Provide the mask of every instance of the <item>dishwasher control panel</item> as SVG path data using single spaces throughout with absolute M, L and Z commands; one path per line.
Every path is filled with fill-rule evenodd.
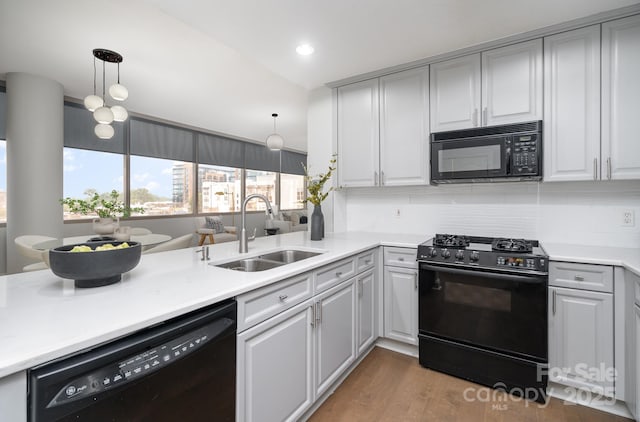
M 206 326 L 169 341 L 142 353 L 127 358 L 123 360 L 109 364 L 75 379 L 63 386 L 49 403 L 47 408 L 58 406 L 99 393 L 109 389 L 114 388 L 156 371 L 186 356 L 202 347 L 222 329 L 234 322 L 224 318 L 212 325 Z

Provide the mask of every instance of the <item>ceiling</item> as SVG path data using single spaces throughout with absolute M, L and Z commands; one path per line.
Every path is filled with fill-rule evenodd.
M 131 93 L 124 106 L 132 111 L 256 141 L 262 141 L 273 129 L 272 112 L 279 112 L 278 131 L 284 136 L 287 149 L 306 150 L 306 113 L 308 92 L 329 82 L 601 12 L 638 3 L 638 0 L 428 0 L 180 0 L 22 0 L 18 1 L 0 0 L 0 78 L 8 72 L 27 72 L 42 75 L 62 83 L 68 96 L 82 98 L 93 90 L 93 48 L 108 48 L 122 53 L 121 80 Z M 317 52 L 307 57 L 297 56 L 295 48 L 300 42 L 310 42 Z M 112 79 L 116 69 L 107 67 L 107 77 Z

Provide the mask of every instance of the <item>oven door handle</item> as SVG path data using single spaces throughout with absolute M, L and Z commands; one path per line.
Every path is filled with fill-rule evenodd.
M 511 281 L 533 284 L 541 284 L 546 282 L 548 277 L 544 275 L 524 275 L 508 273 L 504 273 L 462 269 L 445 266 L 440 266 L 421 263 L 420 265 L 420 269 L 445 272 L 453 274 L 466 275 L 472 276 L 487 275 L 495 279 Z

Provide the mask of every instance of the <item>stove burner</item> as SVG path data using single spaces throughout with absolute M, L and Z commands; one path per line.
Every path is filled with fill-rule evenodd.
M 500 238 L 496 239 L 492 242 L 492 250 L 497 251 L 519 252 L 526 253 L 530 253 L 532 250 L 532 243 L 524 239 L 510 239 Z
M 436 235 L 433 241 L 433 246 L 446 247 L 454 247 L 459 249 L 463 249 L 470 245 L 470 238 L 466 236 L 455 235 L 441 234 L 436 234 Z

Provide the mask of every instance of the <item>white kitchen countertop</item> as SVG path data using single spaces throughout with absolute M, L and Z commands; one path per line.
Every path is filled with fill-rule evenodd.
M 350 233 L 328 234 L 323 241 L 309 241 L 309 232 L 295 232 L 276 236 L 261 237 L 249 244 L 249 253 L 241 256 L 247 257 L 281 248 L 293 248 L 321 250 L 327 253 L 267 271 L 247 273 L 218 268 L 207 264 L 233 260 L 241 257 L 237 250 L 239 242 L 230 242 L 211 246 L 211 261 L 200 261 L 201 253 L 194 253 L 196 247 L 142 256 L 140 264 L 130 272 L 123 275 L 121 282 L 108 286 L 86 289 L 75 289 L 73 280 L 61 279 L 48 270 L 0 276 L 0 377 L 5 376 L 98 344 L 106 342 L 171 318 L 309 270 L 380 245 L 404 247 L 415 247 L 429 238 L 425 235 L 415 235 L 372 233 Z
M 550 260 L 595 264 L 619 266 L 623 267 L 640 276 L 640 248 L 625 248 L 594 246 L 567 244 L 542 242 L 542 246 L 549 256 Z

